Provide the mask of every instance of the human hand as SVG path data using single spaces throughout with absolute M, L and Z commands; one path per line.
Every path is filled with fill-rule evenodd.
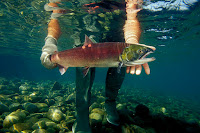
M 150 69 L 148 63 L 145 63 L 141 65 L 131 66 L 126 68 L 126 73 L 134 74 L 139 75 L 141 74 L 142 68 L 142 67 L 143 66 L 144 69 L 147 75 L 151 74 L 150 73 Z
M 46 42 L 43 48 L 42 49 L 42 53 L 40 59 L 43 66 L 48 69 L 52 69 L 56 67 L 56 64 L 52 63 L 50 59 L 50 55 L 54 54 L 57 50 L 58 51 L 56 44 L 55 46 L 56 42 L 54 42 L 55 40 L 51 38 L 47 38 L 46 41 Z

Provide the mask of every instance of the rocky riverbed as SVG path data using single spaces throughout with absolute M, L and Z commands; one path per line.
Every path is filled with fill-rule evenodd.
M 39 82 L 16 79 L 10 80 L 0 77 L 0 132 L 23 133 L 71 133 L 73 123 L 75 122 L 75 83 L 71 82 L 65 83 L 59 83 L 55 81 L 43 81 Z M 106 120 L 106 113 L 104 109 L 104 85 L 100 85 L 94 84 L 92 91 L 92 96 L 91 105 L 89 109 L 90 113 L 89 117 L 92 130 L 95 133 L 170 133 L 174 132 L 179 133 L 200 133 L 200 111 L 194 107 L 190 101 L 171 97 L 165 97 L 157 95 L 149 90 L 144 90 L 135 88 L 131 89 L 122 88 L 119 93 L 117 105 L 118 112 L 120 116 L 121 125 L 117 127 L 109 124 Z

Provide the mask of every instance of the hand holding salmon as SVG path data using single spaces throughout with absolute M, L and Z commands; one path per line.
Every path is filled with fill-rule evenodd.
M 146 58 L 146 56 L 155 51 L 155 47 L 142 44 L 131 44 L 119 42 L 110 42 L 98 43 L 94 43 L 87 37 L 89 36 L 85 36 L 85 42 L 83 46 L 59 52 L 57 52 L 50 57 L 52 63 L 54 63 L 58 65 L 59 66 L 59 70 L 62 75 L 65 73 L 68 67 L 84 67 L 86 68 L 83 73 L 86 75 L 90 67 L 118 67 L 118 72 L 120 72 L 121 67 L 138 65 L 153 61 L 156 59 L 152 57 L 150 58 Z

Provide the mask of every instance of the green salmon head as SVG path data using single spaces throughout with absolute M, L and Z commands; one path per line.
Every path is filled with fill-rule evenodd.
M 121 62 L 126 66 L 131 66 L 138 65 L 153 61 L 156 59 L 152 57 L 153 58 L 146 58 L 146 56 L 155 51 L 155 47 L 151 46 L 149 46 L 142 44 L 130 44 L 129 46 L 125 48 L 119 58 L 120 62 Z

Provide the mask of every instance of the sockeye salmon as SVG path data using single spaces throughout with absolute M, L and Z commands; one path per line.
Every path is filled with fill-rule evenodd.
M 118 72 L 120 72 L 121 67 L 138 65 L 153 61 L 156 59 L 152 57 L 150 58 L 145 58 L 146 56 L 155 51 L 155 47 L 142 44 L 131 44 L 119 42 L 110 42 L 98 43 L 94 43 L 87 37 L 89 36 L 85 36 L 85 42 L 83 46 L 70 49 L 64 51 L 58 52 L 50 56 L 51 61 L 56 64 L 60 67 L 59 70 L 62 76 L 65 73 L 68 67 L 85 67 L 84 74 L 85 75 L 86 75 L 90 67 L 118 67 Z

